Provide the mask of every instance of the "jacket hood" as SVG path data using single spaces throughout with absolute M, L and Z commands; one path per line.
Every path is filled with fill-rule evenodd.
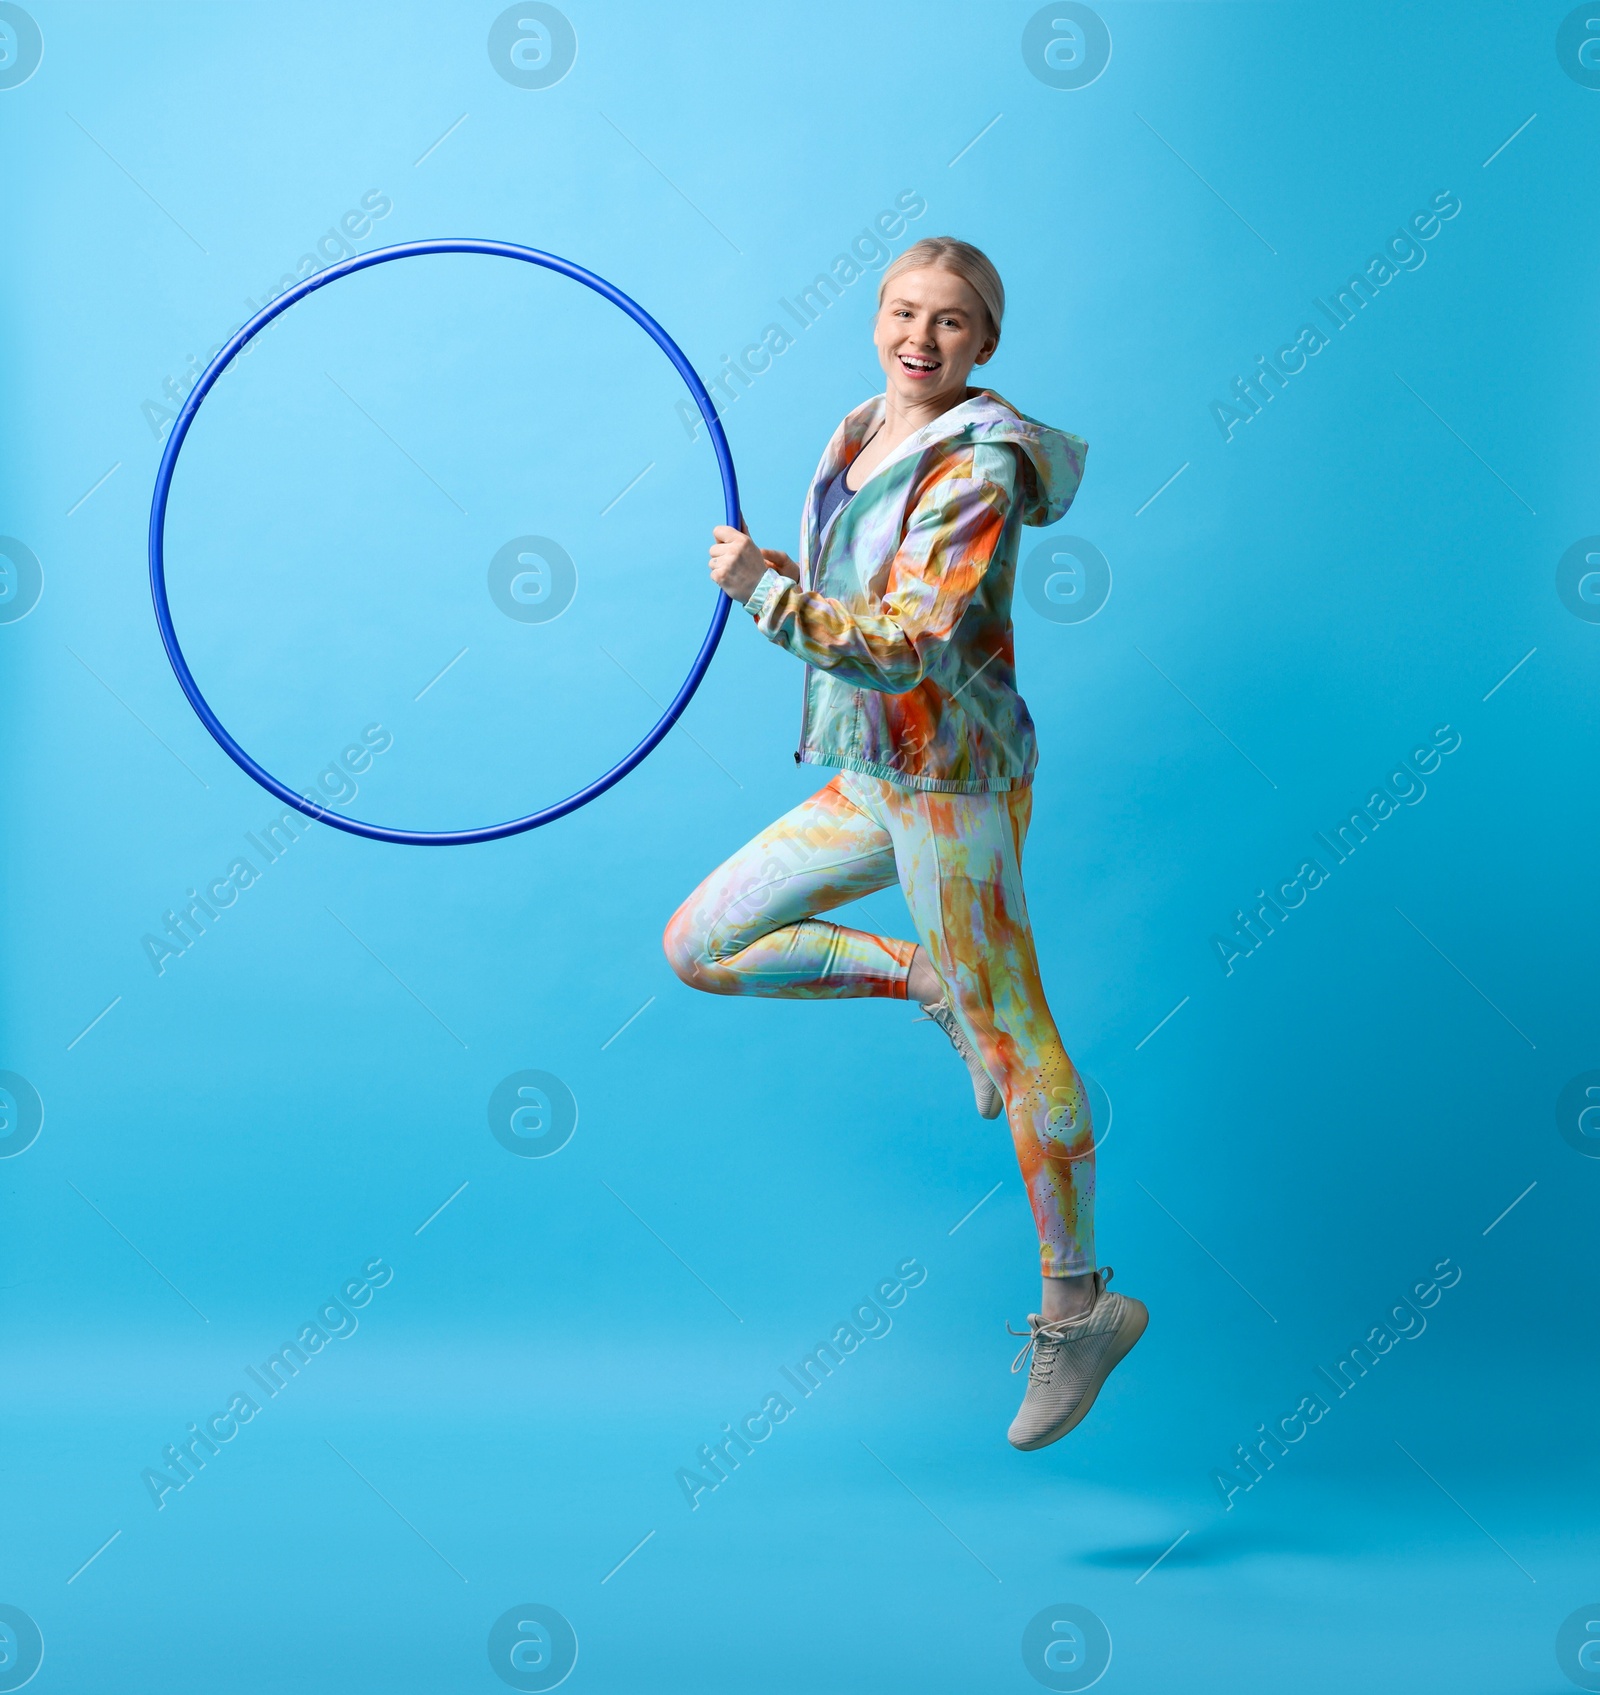
M 1081 481 L 1087 444 L 1082 438 L 1030 418 L 993 391 L 982 388 L 910 436 L 890 455 L 892 459 L 947 443 L 953 446 L 1009 443 L 1020 450 L 1019 497 L 1022 503 L 1021 518 L 1025 525 L 1039 527 L 1056 523 L 1069 508 Z M 855 410 L 840 428 L 846 442 L 854 449 L 874 429 L 884 414 L 885 396 L 879 394 Z

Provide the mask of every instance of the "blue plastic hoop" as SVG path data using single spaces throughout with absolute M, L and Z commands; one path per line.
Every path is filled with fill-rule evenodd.
M 206 728 L 229 757 L 258 784 L 301 813 L 354 835 L 407 845 L 442 846 L 482 842 L 513 835 L 559 819 L 604 793 L 642 762 L 677 721 L 705 675 L 727 621 L 731 603 L 719 590 L 711 623 L 687 677 L 651 731 L 609 771 L 568 797 L 523 817 L 476 829 L 433 831 L 391 829 L 338 814 L 281 783 L 246 753 L 220 722 L 193 677 L 174 630 L 165 579 L 164 529 L 171 482 L 183 442 L 206 394 L 241 349 L 267 325 L 302 298 L 340 278 L 375 265 L 418 255 L 465 253 L 504 257 L 537 265 L 578 281 L 625 311 L 665 353 L 687 385 L 707 425 L 723 486 L 726 524 L 742 529 L 736 478 L 728 442 L 705 387 L 677 344 L 641 306 L 601 277 L 561 257 L 515 244 L 465 238 L 400 243 L 346 260 L 302 282 L 266 306 L 235 333 L 206 368 L 182 406 L 170 432 L 155 483 L 149 530 L 150 577 L 155 613 L 167 655 L 185 695 Z

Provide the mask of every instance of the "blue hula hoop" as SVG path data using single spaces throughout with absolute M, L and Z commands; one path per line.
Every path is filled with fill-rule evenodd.
M 165 581 L 164 532 L 171 482 L 183 443 L 205 396 L 242 348 L 268 324 L 310 293 L 354 272 L 399 259 L 430 254 L 469 253 L 509 258 L 546 268 L 585 285 L 624 311 L 665 353 L 688 387 L 706 422 L 723 486 L 726 524 L 742 529 L 736 478 L 728 442 L 706 389 L 683 352 L 661 326 L 631 298 L 595 274 L 561 257 L 512 243 L 463 238 L 400 243 L 348 259 L 294 286 L 240 327 L 209 364 L 186 399 L 171 429 L 156 478 L 149 528 L 150 589 L 163 644 L 178 681 L 195 712 L 220 747 L 255 782 L 301 813 L 354 835 L 407 845 L 442 846 L 483 842 L 517 834 L 561 818 L 607 791 L 643 761 L 677 721 L 706 673 L 726 623 L 731 603 L 720 590 L 710 625 L 685 681 L 647 735 L 607 772 L 564 799 L 525 816 L 491 826 L 453 831 L 404 830 L 386 827 L 338 814 L 280 782 L 244 751 L 218 719 L 191 673 L 174 629 Z

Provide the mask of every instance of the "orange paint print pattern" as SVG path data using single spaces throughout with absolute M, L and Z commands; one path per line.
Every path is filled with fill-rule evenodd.
M 1020 859 L 1031 811 L 1032 787 L 1022 783 L 1004 792 L 951 793 L 905 788 L 866 774 L 846 771 L 778 820 L 705 879 L 667 924 L 663 947 L 682 981 L 710 993 L 813 999 L 873 996 L 904 999 L 916 943 L 832 923 L 820 915 L 898 881 L 920 942 L 945 986 L 958 1018 L 1001 1093 L 1038 1231 L 1043 1275 L 1063 1277 L 1093 1270 L 1094 1147 L 1087 1098 L 1080 1078 L 1063 1046 L 1045 999 L 1023 891 Z

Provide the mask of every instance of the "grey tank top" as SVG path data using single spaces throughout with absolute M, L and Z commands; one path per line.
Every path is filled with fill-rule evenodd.
M 841 468 L 824 490 L 819 511 L 818 535 L 822 533 L 835 513 L 852 498 L 855 491 L 848 488 L 845 479 L 848 466 Z

